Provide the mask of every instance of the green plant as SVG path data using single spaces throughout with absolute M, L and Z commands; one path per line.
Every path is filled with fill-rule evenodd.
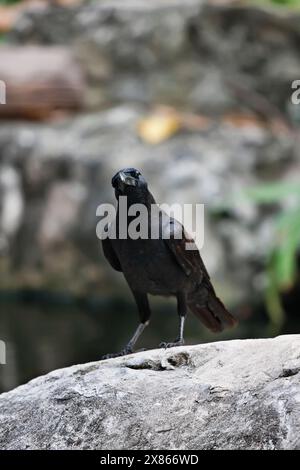
M 273 232 L 273 243 L 266 255 L 265 271 L 267 275 L 267 285 L 265 291 L 265 303 L 270 320 L 270 329 L 272 333 L 278 333 L 285 320 L 285 314 L 281 300 L 281 294 L 293 286 L 297 277 L 297 253 L 300 246 L 300 183 L 296 183 L 277 182 L 275 183 L 267 183 L 244 190 L 238 197 L 239 202 L 243 198 L 250 200 L 255 204 L 262 205 L 279 204 L 289 199 L 288 209 L 279 209 L 277 214 L 274 216 L 272 228 Z
M 296 6 L 300 5 L 300 1 L 298 0 L 271 0 L 271 2 L 278 5 L 291 6 Z
M 19 3 L 23 0 L 0 0 L 0 5 L 8 5 L 18 3 Z
M 275 7 L 295 8 L 299 8 L 300 6 L 300 0 L 253 0 L 248 2 L 249 4 L 254 2 L 258 5 L 271 5 Z
M 0 0 L 0 5 L 9 5 L 17 3 L 19 3 L 24 0 Z

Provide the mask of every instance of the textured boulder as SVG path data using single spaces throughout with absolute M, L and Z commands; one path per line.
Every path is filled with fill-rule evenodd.
M 187 107 L 216 115 L 229 110 L 250 108 L 264 116 L 280 117 L 279 108 L 283 114 L 290 108 L 291 114 L 298 113 L 290 104 L 291 82 L 299 76 L 300 64 L 299 49 L 296 44 L 299 39 L 299 14 L 294 11 L 284 16 L 274 9 L 260 8 L 256 5 L 233 5 L 229 2 L 217 5 L 207 0 L 151 0 L 133 0 L 111 1 L 86 2 L 66 8 L 52 2 L 45 8 L 31 9 L 18 17 L 10 36 L 11 41 L 17 43 L 68 44 L 76 51 L 90 82 L 88 105 L 94 107 L 124 102 L 147 103 L 157 102 Z
M 246 199 L 242 206 L 236 197 L 236 204 L 231 204 L 230 217 L 210 217 L 210 212 L 219 206 L 230 192 L 239 193 L 244 186 L 253 186 L 260 182 L 260 170 L 270 174 L 277 165 L 296 176 L 299 163 L 291 160 L 293 155 L 299 159 L 299 148 L 283 134 L 273 135 L 266 129 L 254 123 L 236 126 L 228 122 L 215 122 L 211 128 L 204 130 L 183 129 L 171 138 L 154 146 L 143 141 L 138 134 L 139 123 L 147 115 L 141 107 L 119 106 L 108 110 L 50 124 L 20 123 L 12 127 L 10 123 L 2 123 L 0 130 L 0 172 L 8 176 L 0 178 L 0 194 L 5 203 L 5 213 L 15 210 L 15 201 L 20 199 L 19 212 L 22 216 L 17 217 L 12 231 L 7 229 L 2 207 L 0 210 L 0 270 L 6 274 L 0 277 L 0 287 L 6 289 L 22 287 L 43 288 L 60 291 L 63 284 L 74 294 L 99 293 L 99 288 L 114 289 L 124 285 L 123 279 L 100 261 L 100 243 L 96 235 L 96 226 L 99 220 L 95 213 L 99 204 L 115 201 L 110 182 L 113 174 L 122 167 L 135 166 L 145 175 L 158 203 L 205 203 L 205 242 L 202 253 L 210 273 L 219 284 L 220 294 L 231 305 L 252 297 L 252 289 L 258 293 L 261 282 L 255 278 L 274 237 L 272 230 L 274 215 Z
M 116 359 L 76 366 L 56 371 L 32 381 L 0 397 L 0 449 L 300 449 L 300 335 L 290 335 L 273 339 L 239 340 L 160 350 L 147 351 Z
M 0 49 L 0 78 L 5 82 L 7 91 L 6 106 L 0 107 L 0 117 L 36 118 L 40 119 L 48 117 L 56 110 L 77 110 L 81 107 L 84 96 L 84 80 L 80 69 L 69 49 L 62 47 L 49 47 L 25 46 L 19 47 L 7 46 Z

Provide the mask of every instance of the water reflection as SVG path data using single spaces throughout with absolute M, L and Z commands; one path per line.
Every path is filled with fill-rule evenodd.
M 58 304 L 52 302 L 46 297 L 37 301 L 29 296 L 24 296 L 17 302 L 0 302 L 0 339 L 6 341 L 7 353 L 7 365 L 0 365 L 0 392 L 7 391 L 35 377 L 46 373 L 52 370 L 78 363 L 98 360 L 102 354 L 120 350 L 132 333 L 137 323 L 137 315 L 133 302 L 128 299 L 113 299 L 81 301 L 74 302 L 66 299 Z M 151 302 L 153 312 L 152 321 L 149 327 L 136 347 L 154 348 L 163 340 L 173 340 L 177 333 L 178 320 L 174 301 L 170 299 L 163 302 L 152 297 Z M 214 335 L 207 331 L 191 314 L 186 324 L 186 343 L 192 344 L 229 338 L 263 336 L 261 325 L 256 325 L 248 321 L 243 321 L 237 329 L 226 332 L 221 335 Z

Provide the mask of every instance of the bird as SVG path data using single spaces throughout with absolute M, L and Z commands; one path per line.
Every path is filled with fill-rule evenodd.
M 105 227 L 106 236 L 102 238 L 102 245 L 104 256 L 114 270 L 122 272 L 134 297 L 137 307 L 140 322 L 126 346 L 118 353 L 104 354 L 103 359 L 125 355 L 133 353 L 136 342 L 144 330 L 149 324 L 151 313 L 148 295 L 174 296 L 177 300 L 177 311 L 179 319 L 179 330 L 177 338 L 171 342 L 163 341 L 159 347 L 166 348 L 184 345 L 184 328 L 186 316 L 189 310 L 210 330 L 217 333 L 222 331 L 226 327 L 234 327 L 238 321 L 226 308 L 221 300 L 217 297 L 209 275 L 198 249 L 186 250 L 186 244 L 194 241 L 180 222 L 160 209 L 148 188 L 147 182 L 139 170 L 132 168 L 126 168 L 117 172 L 112 179 L 112 184 L 117 202 L 117 208 L 114 219 Z M 137 204 L 142 204 L 146 209 L 147 237 L 129 237 L 121 234 L 120 223 L 125 218 L 120 208 L 121 196 L 126 196 L 127 206 L 127 215 L 131 213 L 130 208 Z M 132 215 L 127 218 L 127 228 L 134 219 Z M 151 237 L 151 233 L 157 233 L 158 237 Z M 156 207 L 158 211 L 151 211 L 152 206 Z

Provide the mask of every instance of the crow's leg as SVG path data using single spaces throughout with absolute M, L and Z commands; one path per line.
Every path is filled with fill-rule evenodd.
M 147 326 L 148 326 L 151 313 L 148 300 L 147 294 L 138 292 L 136 291 L 132 291 L 137 304 L 139 315 L 141 322 L 138 326 L 134 334 L 127 344 L 123 350 L 118 353 L 108 354 L 104 355 L 101 359 L 106 359 L 125 355 L 133 353 L 133 349 L 135 344 L 142 333 Z
M 176 338 L 174 342 L 163 342 L 158 345 L 162 348 L 168 348 L 178 346 L 180 346 L 184 344 L 184 339 L 183 335 L 184 331 L 184 325 L 187 312 L 186 294 L 182 293 L 178 293 L 177 296 L 177 308 L 180 321 L 179 334 L 177 338 Z

